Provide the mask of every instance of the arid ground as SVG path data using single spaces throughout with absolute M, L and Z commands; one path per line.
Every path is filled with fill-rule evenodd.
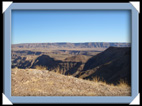
M 111 84 L 110 85 L 105 83 L 106 82 L 99 82 L 96 80 L 92 81 L 86 80 L 81 79 L 70 76 L 61 75 L 61 74 L 45 70 L 29 69 L 12 69 L 12 96 L 130 96 L 131 94 L 131 87 L 124 83 L 118 84 L 120 85 L 115 86 Z

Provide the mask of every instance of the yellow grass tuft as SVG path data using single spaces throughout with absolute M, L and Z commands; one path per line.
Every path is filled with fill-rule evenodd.
M 130 87 L 130 85 L 124 80 L 120 79 L 119 84 L 116 85 L 119 87 Z
M 45 66 L 37 65 L 36 64 L 35 68 L 41 70 L 46 70 L 47 68 Z
M 99 77 L 94 77 L 92 80 L 93 82 L 98 83 L 105 85 L 108 85 L 105 80 L 103 80 Z
M 100 81 L 100 77 L 95 77 L 91 80 L 94 82 L 99 82 Z
M 98 82 L 104 85 L 114 86 L 128 88 L 126 87 L 130 87 L 130 85 L 124 80 L 120 79 L 119 83 L 115 85 L 112 83 L 108 83 L 104 80 L 100 80 L 102 79 L 99 77 L 94 77 L 92 80 L 93 82 L 98 83 Z

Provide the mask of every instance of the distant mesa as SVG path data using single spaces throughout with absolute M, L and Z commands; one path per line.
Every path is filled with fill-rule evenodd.
M 70 48 L 107 48 L 111 46 L 112 47 L 130 47 L 130 43 L 111 43 L 107 42 L 109 43 L 103 42 L 90 42 L 86 43 L 27 43 L 23 44 L 25 43 L 21 44 L 12 44 L 12 48 L 35 48 L 33 49 L 41 48 L 39 49 L 44 48 L 57 48 L 55 49 L 59 48 L 57 49 Z

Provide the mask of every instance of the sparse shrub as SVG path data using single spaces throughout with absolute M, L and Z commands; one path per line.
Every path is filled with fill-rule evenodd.
M 100 77 L 93 77 L 92 81 L 95 82 L 99 82 L 100 81 Z
M 41 70 L 46 70 L 47 68 L 45 66 L 37 65 L 36 64 L 35 68 Z
M 106 82 L 100 79 L 102 78 L 98 77 L 93 77 L 92 80 L 94 82 Z
M 120 79 L 118 84 L 117 85 L 117 86 L 122 87 L 129 87 L 130 85 L 124 80 Z
M 96 83 L 100 82 L 98 83 L 105 85 L 109 85 L 111 84 L 106 84 L 108 83 L 104 80 L 102 79 L 104 78 L 97 77 L 93 77 L 92 81 Z M 112 83 L 112 85 L 113 85 L 113 84 Z
M 119 81 L 117 84 L 109 83 L 108 83 L 104 80 L 103 80 L 99 77 L 94 77 L 94 79 L 93 77 L 91 81 L 96 82 L 94 83 L 98 83 L 98 82 L 103 84 L 106 85 L 112 86 L 123 87 L 130 87 L 130 86 L 125 80 L 121 79 Z

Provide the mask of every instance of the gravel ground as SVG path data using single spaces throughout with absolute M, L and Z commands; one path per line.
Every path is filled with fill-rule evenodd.
M 70 76 L 61 75 L 61 74 L 53 72 L 46 70 L 28 69 L 12 69 L 11 75 L 12 77 L 11 81 L 11 86 L 12 96 L 130 96 L 131 94 L 131 88 L 128 86 L 123 85 L 119 86 L 108 85 L 108 84 L 101 82 L 95 82 L 81 79 Z

